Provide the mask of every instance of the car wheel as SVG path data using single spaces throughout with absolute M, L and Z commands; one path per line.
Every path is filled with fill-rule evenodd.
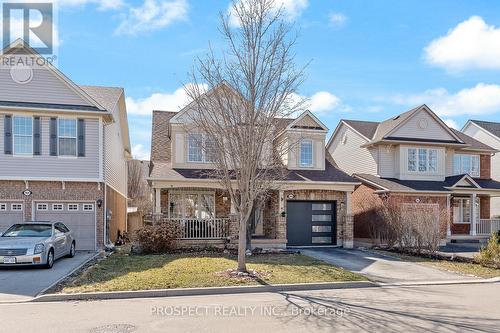
M 50 249 L 47 256 L 47 260 L 45 266 L 45 268 L 50 269 L 53 267 L 54 261 L 54 253 L 53 249 Z
M 73 258 L 75 256 L 76 250 L 76 245 L 74 241 L 73 241 L 71 245 L 70 250 L 68 256 L 69 258 Z

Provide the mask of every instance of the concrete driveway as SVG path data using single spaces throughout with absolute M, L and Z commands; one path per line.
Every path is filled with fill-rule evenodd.
M 304 248 L 299 251 L 304 254 L 324 261 L 356 273 L 364 275 L 372 281 L 382 283 L 400 283 L 411 282 L 442 281 L 470 280 L 474 278 L 434 268 L 420 264 L 406 261 L 393 257 L 381 255 L 372 251 L 350 250 L 335 248 Z
M 63 258 L 56 261 L 52 269 L 37 268 L 29 267 L 0 267 L 0 303 L 5 302 L 9 302 L 26 301 L 37 295 L 41 292 L 69 274 L 76 268 L 87 262 L 91 258 L 96 254 L 94 252 L 78 251 L 74 258 Z

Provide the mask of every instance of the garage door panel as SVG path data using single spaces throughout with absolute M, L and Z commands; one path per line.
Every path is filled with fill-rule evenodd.
M 58 210 L 50 203 L 46 209 L 47 210 L 36 210 L 35 214 L 38 221 L 45 221 L 62 222 L 72 231 L 76 240 L 76 246 L 77 250 L 94 250 L 96 238 L 95 235 L 95 211 L 83 211 L 83 206 L 84 202 L 76 203 L 72 202 L 71 205 L 78 204 L 78 210 L 68 211 L 68 203 L 63 203 L 62 210 Z
M 0 199 L 0 233 L 5 232 L 8 228 L 14 224 L 24 222 L 24 204 L 21 202 L 3 202 L 2 203 Z M 17 208 L 21 207 L 21 210 L 14 210 L 13 204 L 17 205 Z
M 293 201 L 287 202 L 287 234 L 288 244 L 292 246 L 317 245 L 331 245 L 336 243 L 336 202 Z

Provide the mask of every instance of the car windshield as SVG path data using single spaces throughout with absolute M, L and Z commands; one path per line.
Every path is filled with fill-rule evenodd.
M 49 224 L 17 224 L 10 227 L 1 237 L 50 237 L 52 234 L 52 226 Z

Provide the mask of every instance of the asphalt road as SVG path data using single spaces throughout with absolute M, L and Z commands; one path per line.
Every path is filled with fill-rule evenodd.
M 107 332 L 288 332 L 469 332 L 500 332 L 500 284 L 464 284 L 409 287 L 384 287 L 304 292 L 208 296 L 80 302 L 0 304 L 1 330 L 7 332 Z

